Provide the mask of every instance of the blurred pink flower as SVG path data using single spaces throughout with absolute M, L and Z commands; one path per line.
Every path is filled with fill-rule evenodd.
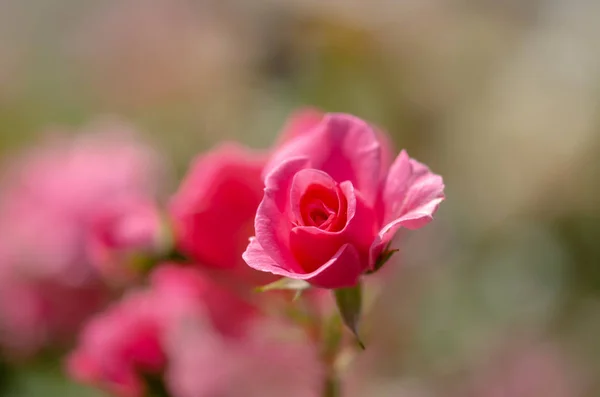
M 0 328 L 4 329 L 2 344 L 10 348 L 18 346 L 32 352 L 53 340 L 55 331 L 74 333 L 86 314 L 98 309 L 104 294 L 90 250 L 91 242 L 99 240 L 96 234 L 98 219 L 134 197 L 155 200 L 159 190 L 159 178 L 164 175 L 157 154 L 137 140 L 129 127 L 123 124 L 111 122 L 97 124 L 83 131 L 82 135 L 74 138 L 58 137 L 44 145 L 34 148 L 10 162 L 1 182 L 0 210 L 0 288 L 5 294 L 26 295 L 30 306 L 30 317 L 22 316 L 7 305 L 0 305 Z M 126 231 L 108 229 L 103 230 L 106 235 L 119 235 Z M 45 337 L 32 336 L 31 328 Z M 123 225 L 116 223 L 114 227 L 122 229 Z
M 185 323 L 171 334 L 168 346 L 170 358 L 170 363 L 167 375 L 167 384 L 175 397 L 217 396 L 272 397 L 286 396 L 293 397 L 316 397 L 321 395 L 325 371 L 319 360 L 316 347 L 285 325 L 262 319 L 251 324 L 245 339 L 228 339 L 213 331 L 209 325 L 200 321 Z
M 60 138 L 48 144 L 33 149 L 12 163 L 4 181 L 0 207 L 2 218 L 0 233 L 10 264 L 23 273 L 28 273 L 35 277 L 57 277 L 72 283 L 84 282 L 94 272 L 88 264 L 85 249 L 85 242 L 98 215 L 134 197 L 142 197 L 152 200 L 157 196 L 161 176 L 164 176 L 157 154 L 136 139 L 130 127 L 123 124 L 108 123 L 95 125 L 80 136 L 72 139 Z
M 250 267 L 277 275 L 306 280 L 314 285 L 327 288 L 347 287 L 355 284 L 362 273 L 373 268 L 384 247 L 390 242 L 399 228 L 417 229 L 428 223 L 444 198 L 442 177 L 434 174 L 424 165 L 412 159 L 403 150 L 390 167 L 387 162 L 391 157 L 387 138 L 365 122 L 353 116 L 341 114 L 327 114 L 319 124 L 285 143 L 274 152 L 264 170 L 266 189 L 255 218 L 255 235 L 243 256 Z
M 171 323 L 190 317 L 197 317 L 200 313 L 203 318 L 207 319 L 217 331 L 224 335 L 235 337 L 245 334 L 247 322 L 258 315 L 258 310 L 242 297 L 235 294 L 227 288 L 208 278 L 193 267 L 180 267 L 176 265 L 163 265 L 155 270 L 151 276 L 152 293 L 156 298 L 156 306 L 163 314 L 162 322 Z
M 266 380 L 255 375 L 258 367 L 265 376 L 276 370 L 267 380 L 277 386 L 283 380 L 278 377 L 286 374 L 285 382 L 303 382 L 302 387 L 320 386 L 320 379 L 315 374 L 319 367 L 310 344 L 281 342 L 275 337 L 289 334 L 276 333 L 275 327 L 268 327 L 257 333 L 256 324 L 263 324 L 264 319 L 257 310 L 235 295 L 202 275 L 197 269 L 166 264 L 154 270 L 149 288 L 131 293 L 110 309 L 90 322 L 83 332 L 79 346 L 68 361 L 68 368 L 71 375 L 80 381 L 99 385 L 120 396 L 135 397 L 144 395 L 144 376 L 161 376 L 167 371 L 166 385 L 175 397 L 184 397 L 188 395 L 259 395 L 255 394 L 222 394 L 241 382 L 251 382 L 247 386 L 260 387 L 264 390 L 271 390 L 272 384 L 255 382 L 259 379 Z M 303 371 L 292 372 L 299 365 Z
M 4 349 L 3 353 L 13 359 L 21 359 L 30 357 L 40 349 L 52 345 L 56 347 L 63 347 L 71 342 L 77 329 L 91 314 L 102 306 L 107 297 L 106 293 L 99 283 L 95 283 L 84 286 L 66 286 L 59 283 L 25 280 L 14 275 L 5 277 L 3 274 L 0 286 L 0 342 Z
M 153 258 L 164 256 L 169 248 L 170 239 L 169 232 L 155 203 L 151 202 L 146 198 L 137 199 L 133 198 L 120 203 L 115 203 L 105 210 L 98 213 L 93 220 L 87 246 L 88 254 L 92 263 L 108 280 L 120 283 L 124 283 L 136 277 L 139 272 L 149 265 Z
M 80 347 L 69 357 L 68 368 L 70 375 L 82 382 L 97 384 L 120 396 L 135 397 L 144 395 L 144 385 L 140 374 L 160 375 L 166 361 L 162 346 L 161 335 L 166 324 L 161 323 L 159 314 L 156 307 L 156 300 L 152 295 L 142 292 L 130 293 L 125 299 L 88 323 L 85 328 L 80 339 Z
M 229 275 L 236 276 L 250 284 L 266 283 L 270 278 L 246 266 L 241 257 L 249 238 L 252 234 L 253 220 L 262 195 L 263 185 L 260 175 L 268 157 L 266 153 L 256 152 L 232 143 L 226 143 L 202 155 L 195 160 L 170 203 L 170 212 L 174 226 L 176 247 L 196 262 L 209 268 L 226 270 Z

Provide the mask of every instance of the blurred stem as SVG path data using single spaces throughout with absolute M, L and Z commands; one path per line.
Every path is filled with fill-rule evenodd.
M 300 324 L 312 342 L 319 346 L 320 350 L 320 357 L 327 371 L 327 375 L 324 380 L 322 392 L 322 397 L 341 397 L 342 393 L 339 375 L 337 371 L 336 364 L 342 345 L 343 327 L 343 323 L 342 319 L 337 311 L 327 316 L 323 316 L 310 302 L 305 299 L 300 299 L 295 302 L 295 307 L 300 309 L 299 312 L 302 313 Z
M 343 326 L 341 317 L 336 312 L 324 321 L 322 326 L 321 337 L 321 357 L 327 367 L 328 374 L 324 384 L 323 397 L 341 397 L 341 392 L 340 379 L 336 367 L 336 363 L 342 344 L 342 328 Z
M 323 393 L 323 397 L 341 397 L 341 388 L 339 378 L 335 375 L 333 370 L 331 370 L 329 375 L 326 380 Z
M 8 394 L 8 389 L 10 389 L 11 384 L 13 380 L 14 374 L 14 368 L 9 365 L 4 359 L 0 357 L 0 396 Z

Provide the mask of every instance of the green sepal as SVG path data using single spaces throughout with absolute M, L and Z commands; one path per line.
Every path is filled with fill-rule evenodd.
M 398 249 L 390 249 L 390 247 L 391 243 L 389 243 L 381 253 L 377 259 L 377 260 L 372 270 L 367 271 L 366 274 L 371 274 L 376 272 L 382 268 L 391 258 L 395 253 L 399 251 Z
M 266 285 L 258 287 L 255 290 L 258 292 L 263 292 L 275 290 L 289 290 L 296 291 L 295 299 L 297 299 L 301 293 L 303 291 L 311 287 L 309 283 L 303 280 L 294 279 L 288 278 L 281 278 L 281 279 Z
M 364 350 L 365 348 L 358 334 L 358 326 L 360 321 L 362 301 L 362 288 L 360 282 L 356 286 L 352 287 L 335 289 L 334 294 L 337 307 L 343 322 L 346 326 L 354 335 L 360 347 Z

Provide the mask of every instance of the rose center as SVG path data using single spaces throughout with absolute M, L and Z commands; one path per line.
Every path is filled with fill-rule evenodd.
M 308 215 L 310 219 L 309 223 L 313 223 L 315 226 L 320 227 L 325 226 L 324 224 L 329 221 L 329 224 L 336 213 L 328 209 L 323 205 L 317 205 L 310 209 Z M 322 204 L 321 202 L 317 204 Z
M 308 187 L 301 199 L 300 205 L 301 211 L 301 223 L 306 226 L 313 226 L 324 230 L 337 231 L 340 221 L 345 225 L 345 201 L 341 192 L 337 186 L 332 189 L 321 185 L 315 184 Z

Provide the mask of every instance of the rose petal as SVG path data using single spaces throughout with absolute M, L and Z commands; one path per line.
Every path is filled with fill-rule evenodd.
M 304 158 L 294 158 L 284 162 L 267 176 L 264 196 L 256 213 L 255 224 L 256 240 L 276 263 L 287 269 L 302 272 L 301 268 L 291 254 L 289 247 L 289 234 L 292 227 L 291 214 L 291 208 L 289 196 L 294 175 L 308 165 L 308 160 Z
M 302 219 L 302 212 L 300 206 L 302 198 L 306 193 L 307 189 L 312 185 L 319 185 L 325 187 L 326 189 L 334 191 L 336 188 L 336 182 L 328 175 L 323 171 L 312 169 L 304 169 L 295 174 L 293 179 L 290 191 L 290 202 L 292 214 L 299 224 Z
M 374 213 L 365 203 L 355 190 L 350 182 L 343 182 L 340 187 L 345 196 L 347 203 L 347 222 L 342 230 L 336 232 L 326 231 L 313 226 L 296 227 L 292 229 L 290 237 L 290 248 L 303 269 L 308 272 L 316 270 L 330 259 L 343 244 L 351 244 L 357 251 L 360 261 L 360 272 L 367 268 L 369 262 L 368 253 L 371 244 L 376 235 Z
M 367 123 L 356 117 L 345 114 L 327 114 L 319 124 L 304 134 L 290 141 L 275 152 L 264 171 L 265 175 L 287 159 L 297 157 L 305 157 L 309 159 L 311 168 L 320 169 L 328 174 L 339 183 L 348 180 L 361 192 L 369 204 L 373 204 L 377 196 L 381 179 L 381 146 L 376 133 Z
M 388 134 L 381 129 L 374 125 L 373 127 L 381 148 L 381 173 L 380 175 L 382 179 L 381 182 L 383 182 L 392 163 L 396 152 L 394 145 Z
M 371 249 L 371 267 L 382 249 L 393 237 L 396 231 L 401 227 L 413 230 L 422 227 L 432 220 L 433 215 L 445 197 L 443 192 L 444 188 L 442 177 L 433 173 L 424 165 L 410 158 L 406 152 L 402 151 L 392 165 L 387 177 L 382 196 L 384 208 L 383 220 L 385 225 L 380 231 Z
M 383 198 L 385 205 L 384 224 L 400 220 L 404 222 L 402 226 L 411 229 L 416 229 L 422 227 L 430 220 L 444 197 L 444 185 L 441 176 L 434 174 L 424 165 L 408 157 L 406 152 L 402 151 L 390 169 L 383 192 Z
M 277 263 L 265 252 L 256 239 L 251 239 L 249 246 L 243 256 L 248 265 L 258 270 L 270 272 L 277 275 L 309 281 L 314 286 L 325 288 L 338 288 L 355 286 L 361 273 L 360 259 L 355 248 L 348 244 L 343 245 L 333 256 L 329 261 L 313 272 L 304 274 L 286 270 Z
M 297 227 L 292 230 L 293 225 L 289 219 L 290 206 L 286 192 L 290 187 L 295 175 L 307 164 L 306 159 L 292 159 L 279 166 L 269 177 L 264 199 L 257 213 L 256 227 L 257 237 L 251 241 L 243 257 L 247 264 L 254 269 L 292 278 L 310 281 L 313 285 L 329 288 L 337 288 L 355 285 L 360 275 L 368 264 L 368 249 L 375 235 L 374 225 L 375 219 L 373 212 L 355 192 L 350 182 L 344 182 L 340 186 L 348 202 L 348 224 L 341 232 L 327 232 L 315 227 Z M 293 252 L 294 246 L 296 251 L 302 250 L 305 255 L 312 255 L 304 265 L 310 267 L 306 268 L 299 263 Z M 267 242 L 267 246 L 263 245 L 263 241 Z
M 280 147 L 293 139 L 309 132 L 323 120 L 325 113 L 317 108 L 307 107 L 298 110 L 292 113 L 281 132 L 276 147 Z M 381 146 L 381 175 L 385 176 L 394 159 L 395 150 L 392 150 L 394 146 L 390 139 L 389 135 L 384 132 L 381 128 L 374 126 L 373 127 Z

